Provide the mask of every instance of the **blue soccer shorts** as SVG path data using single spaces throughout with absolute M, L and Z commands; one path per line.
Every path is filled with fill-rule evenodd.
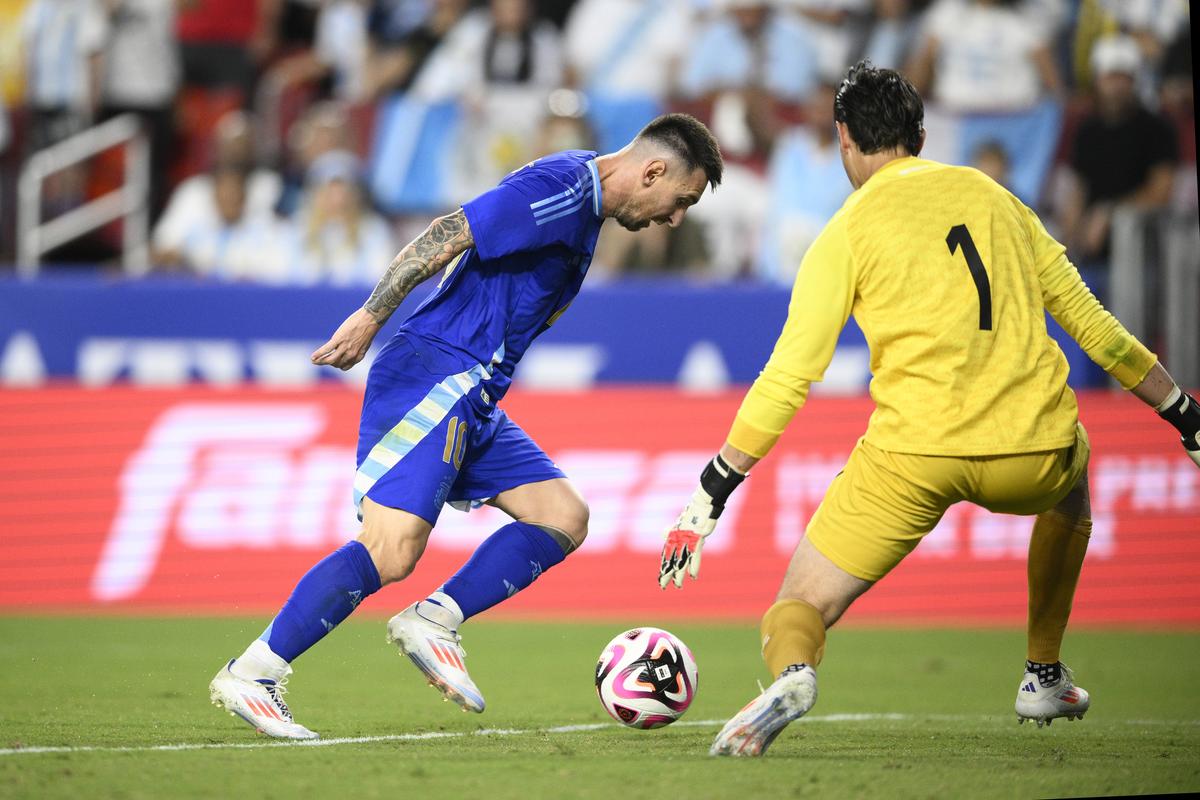
M 487 500 L 502 492 L 529 483 L 566 477 L 529 436 L 490 400 L 486 392 L 487 370 L 478 364 L 451 373 L 447 370 L 463 367 L 415 337 L 400 335 L 389 342 L 372 366 L 366 386 L 358 440 L 354 497 L 360 520 L 363 496 L 381 505 L 406 510 L 435 525 L 443 504 Z

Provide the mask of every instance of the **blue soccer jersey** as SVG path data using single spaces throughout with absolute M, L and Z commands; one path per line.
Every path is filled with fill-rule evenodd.
M 436 346 L 486 368 L 485 387 L 493 400 L 498 400 L 509 388 L 515 366 L 534 339 L 551 325 L 577 295 L 591 261 L 603 218 L 601 212 L 601 189 L 593 151 L 567 151 L 542 158 L 506 176 L 498 186 L 462 206 L 475 243 L 448 266 L 439 286 L 400 327 L 400 333 L 419 336 Z

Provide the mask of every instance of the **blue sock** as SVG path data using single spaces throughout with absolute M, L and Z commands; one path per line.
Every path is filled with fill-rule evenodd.
M 543 572 L 564 560 L 565 554 L 557 541 L 542 529 L 526 523 L 514 522 L 499 529 L 480 545 L 468 561 L 440 590 L 457 602 L 465 620 L 499 603 L 528 586 Z
M 380 577 L 367 549 L 357 541 L 351 541 L 324 558 L 304 575 L 279 613 L 259 638 L 267 643 L 271 650 L 289 663 L 312 646 L 352 613 L 362 600 L 380 589 Z

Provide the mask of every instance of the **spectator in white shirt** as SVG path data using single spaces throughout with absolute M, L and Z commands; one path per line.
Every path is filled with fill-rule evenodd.
M 326 284 L 341 286 L 374 286 L 396 255 L 396 246 L 387 223 L 365 205 L 361 188 L 362 170 L 358 158 L 347 151 L 332 151 L 317 158 L 309 169 L 306 196 L 302 201 L 300 210 L 290 225 L 288 282 L 299 285 Z
M 218 168 L 211 176 L 216 214 L 213 220 L 197 220 L 185 231 L 178 252 L 179 263 L 196 274 L 220 280 L 280 284 L 288 280 L 288 253 L 283 227 L 270 215 L 253 215 L 248 208 L 248 174 L 237 167 L 227 166 Z
M 279 175 L 272 171 L 254 167 L 251 120 L 243 111 L 228 112 L 218 123 L 214 137 L 214 171 L 232 167 L 246 174 L 246 214 L 252 217 L 270 216 L 279 198 L 282 184 Z M 184 238 L 194 228 L 216 225 L 218 214 L 214 175 L 209 172 L 187 178 L 175 189 L 162 216 L 155 227 L 152 239 L 154 258 L 157 263 L 174 263 L 178 261 Z
M 1050 38 L 1054 32 L 1055 20 L 1045 9 L 1013 0 L 940 0 L 929 9 L 924 23 L 923 40 L 907 72 L 919 90 L 948 112 L 959 113 L 1024 111 L 1032 108 L 1048 93 L 1058 95 L 1062 90 L 1062 82 L 1050 50 Z

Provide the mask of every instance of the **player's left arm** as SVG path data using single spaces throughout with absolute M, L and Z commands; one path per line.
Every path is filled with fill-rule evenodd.
M 701 549 L 705 538 L 713 532 L 729 498 L 755 464 L 768 453 L 805 400 L 812 381 L 820 381 L 832 358 L 838 337 L 850 314 L 855 292 L 856 275 L 843 224 L 836 216 L 806 253 L 796 279 L 786 322 L 767 364 L 743 400 L 723 447 L 702 471 L 699 485 L 675 523 L 668 529 L 660 560 L 659 587 L 664 588 L 671 582 L 681 589 L 685 574 L 698 578 Z
M 329 340 L 313 353 L 311 359 L 313 364 L 334 366 L 347 371 L 364 357 L 374 337 L 415 286 L 442 270 L 461 253 L 474 245 L 473 235 L 462 208 L 452 213 L 434 220 L 426 230 L 399 252 L 363 306 L 348 317 Z

